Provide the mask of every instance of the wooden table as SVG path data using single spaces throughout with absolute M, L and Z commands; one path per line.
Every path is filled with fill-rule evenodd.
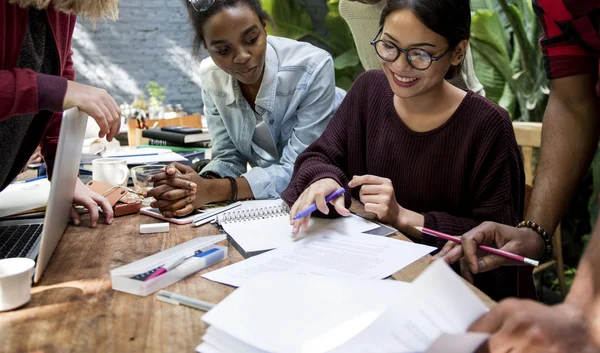
M 85 218 L 79 227 L 70 225 L 63 236 L 40 283 L 32 288 L 32 300 L 22 308 L 0 314 L 0 352 L 194 352 L 207 326 L 201 320 L 202 312 L 188 307 L 171 305 L 157 301 L 154 294 L 147 297 L 141 297 L 111 290 L 110 270 L 197 237 L 218 234 L 217 230 L 209 224 L 195 229 L 187 225 L 178 226 L 171 223 L 170 233 L 139 235 L 139 223 L 160 222 L 152 218 L 140 215 L 120 217 L 110 226 L 100 223 L 96 229 L 88 228 Z M 170 291 L 216 303 L 232 292 L 234 288 L 209 281 L 197 274 L 165 288 Z M 412 281 L 428 266 L 430 255 L 393 274 L 393 278 L 404 281 Z M 228 246 L 229 252 L 228 259 L 205 271 L 210 271 L 242 260 L 241 255 L 225 241 L 219 244 Z M 479 290 L 472 288 L 489 307 L 495 303 Z M 409 240 L 401 234 L 396 233 L 395 238 Z

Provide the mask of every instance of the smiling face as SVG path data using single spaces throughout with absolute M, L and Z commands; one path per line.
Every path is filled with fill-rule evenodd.
M 203 26 L 203 33 L 205 46 L 211 57 L 217 66 L 245 85 L 260 85 L 264 69 L 266 49 L 266 23 L 262 23 L 254 11 L 249 6 L 240 6 L 232 8 L 226 8 L 210 18 Z
M 441 84 L 450 66 L 460 64 L 467 43 L 466 39 L 456 47 L 437 61 L 433 61 L 430 67 L 425 70 L 418 70 L 410 66 L 407 60 L 406 54 L 402 53 L 393 63 L 379 59 L 383 70 L 395 95 L 401 98 L 408 98 L 420 95 Z M 407 8 L 390 13 L 385 20 L 382 33 L 378 39 L 382 39 L 394 44 L 399 48 L 409 50 L 415 48 L 423 50 L 436 57 L 445 52 L 449 47 L 448 42 L 444 37 L 434 32 L 427 27 Z

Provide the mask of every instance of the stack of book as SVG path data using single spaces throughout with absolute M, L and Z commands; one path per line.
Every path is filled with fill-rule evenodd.
M 147 129 L 142 131 L 142 136 L 149 139 L 148 145 L 153 146 L 166 146 L 174 151 L 178 149 L 194 149 L 209 148 L 211 147 L 210 136 L 208 130 L 204 129 L 179 126 L 166 126 L 161 128 Z

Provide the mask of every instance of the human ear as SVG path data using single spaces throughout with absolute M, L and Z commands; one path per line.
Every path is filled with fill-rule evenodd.
M 462 40 L 462 41 L 458 43 L 458 44 L 453 51 L 451 64 L 455 66 L 459 65 L 463 60 L 465 56 L 467 49 L 468 44 L 468 40 Z

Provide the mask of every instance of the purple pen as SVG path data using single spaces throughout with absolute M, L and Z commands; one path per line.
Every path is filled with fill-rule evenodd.
M 296 214 L 293 219 L 294 220 L 300 219 L 305 217 L 317 210 L 316 202 L 310 205 L 310 206 Z M 330 202 L 334 199 L 344 194 L 345 190 L 344 188 L 340 188 L 328 195 L 325 199 L 326 203 Z

